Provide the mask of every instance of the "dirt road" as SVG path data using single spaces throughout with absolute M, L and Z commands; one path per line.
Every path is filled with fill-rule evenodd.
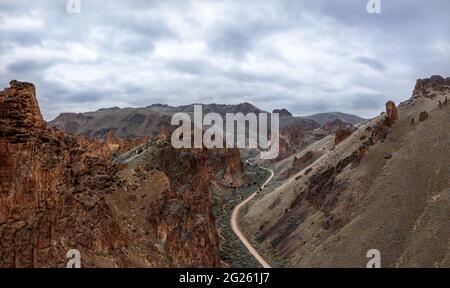
M 243 207 L 257 195 L 257 191 L 256 191 L 235 207 L 232 213 L 231 222 L 231 226 L 233 231 L 238 237 L 248 250 L 255 258 L 264 268 L 271 268 L 271 267 L 249 242 L 243 234 L 240 229 L 238 223 L 238 216 L 241 209 Z M 265 181 L 261 188 L 262 189 L 270 182 L 274 175 L 273 171 L 271 169 L 260 167 L 262 169 L 269 171 L 271 174 L 269 178 Z M 247 163 L 251 165 L 247 159 Z

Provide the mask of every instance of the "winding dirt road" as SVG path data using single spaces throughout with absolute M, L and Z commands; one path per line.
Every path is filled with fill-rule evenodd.
M 271 268 L 271 267 L 249 242 L 243 234 L 240 229 L 238 223 L 238 216 L 241 209 L 243 207 L 257 195 L 257 191 L 256 191 L 235 207 L 232 213 L 231 221 L 231 225 L 233 232 L 237 235 L 240 240 L 245 246 L 247 249 L 254 257 L 264 268 Z M 262 169 L 269 171 L 271 174 L 269 178 L 267 179 L 261 187 L 261 190 L 270 182 L 274 175 L 273 171 L 271 169 L 260 167 Z M 255 166 L 247 161 L 246 162 L 253 166 Z

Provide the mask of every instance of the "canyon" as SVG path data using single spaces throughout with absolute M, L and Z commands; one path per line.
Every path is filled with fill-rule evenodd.
M 449 267 L 448 227 L 449 167 L 449 114 L 450 79 L 439 76 L 417 80 L 412 97 L 397 105 L 392 100 L 386 103 L 385 111 L 371 120 L 337 112 L 298 117 L 284 108 L 274 110 L 280 117 L 280 153 L 276 159 L 262 160 L 259 149 L 187 148 L 175 149 L 169 141 L 172 133 L 171 116 L 181 112 L 193 115 L 194 105 L 174 107 L 158 103 L 144 108 L 108 108 L 86 113 L 64 113 L 48 123 L 42 118 L 34 84 L 12 80 L 0 96 L 0 267 L 65 267 L 67 250 L 80 250 L 83 267 L 259 267 L 252 255 L 258 255 L 260 264 L 267 267 L 365 267 L 367 250 L 378 249 L 381 253 L 384 267 Z M 223 116 L 227 113 L 268 113 L 248 103 L 235 105 L 203 104 L 204 113 L 217 113 Z

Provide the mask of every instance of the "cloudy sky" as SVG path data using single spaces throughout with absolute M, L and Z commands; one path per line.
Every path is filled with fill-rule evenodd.
M 197 103 L 220 103 L 231 104 L 247 101 L 267 110 L 286 107 L 297 116 L 328 111 L 339 111 L 352 113 L 367 117 L 377 115 L 389 98 L 398 101 L 409 98 L 416 79 L 438 74 L 450 77 L 450 0 L 381 0 L 382 14 L 369 14 L 366 9 L 367 0 L 267 0 L 223 1 L 219 0 L 185 1 L 113 1 L 81 0 L 81 14 L 69 14 L 66 8 L 67 0 L 34 1 L 0 0 L 0 86 L 7 87 L 11 78 L 36 83 L 40 105 L 46 119 L 51 120 L 62 112 L 84 112 L 106 107 L 147 106 L 156 102 L 174 105 Z

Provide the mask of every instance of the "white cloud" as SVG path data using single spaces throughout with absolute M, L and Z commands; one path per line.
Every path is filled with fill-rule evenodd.
M 14 78 L 37 83 L 45 116 L 48 120 L 65 111 L 81 111 L 97 109 L 106 106 L 146 106 L 160 101 L 173 105 L 197 102 L 235 103 L 249 101 L 267 110 L 286 107 L 296 114 L 308 114 L 330 110 L 339 110 L 369 116 L 377 115 L 388 98 L 397 101 L 407 98 L 416 78 L 437 74 L 450 75 L 449 47 L 450 37 L 446 31 L 450 12 L 442 7 L 446 2 L 439 0 L 434 5 L 410 0 L 407 6 L 387 1 L 382 15 L 368 15 L 360 1 L 353 0 L 338 4 L 328 1 L 235 1 L 231 0 L 215 1 L 138 1 L 128 4 L 123 1 L 109 1 L 106 6 L 98 1 L 84 0 L 81 14 L 69 15 L 60 1 L 9 1 L 0 3 L 0 29 L 2 40 L 0 44 L 0 81 L 3 86 Z M 406 15 L 415 12 L 416 18 Z

